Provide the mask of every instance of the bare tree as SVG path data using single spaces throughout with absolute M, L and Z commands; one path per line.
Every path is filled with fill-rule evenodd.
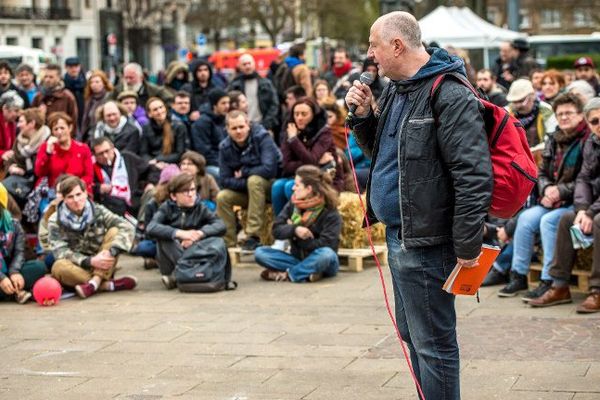
M 222 38 L 222 31 L 229 28 L 234 29 L 239 28 L 242 15 L 242 6 L 239 1 L 231 0 L 199 0 L 191 6 L 185 21 L 189 24 L 198 26 L 203 32 L 212 34 L 216 50 L 220 49 Z
M 277 36 L 284 28 L 288 22 L 290 22 L 295 10 L 295 0 L 249 0 L 247 3 L 247 10 L 249 18 L 258 22 L 264 30 L 270 37 L 273 44 L 277 44 Z

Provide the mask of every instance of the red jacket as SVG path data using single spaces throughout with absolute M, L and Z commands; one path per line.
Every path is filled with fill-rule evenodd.
M 0 157 L 4 154 L 7 150 L 11 150 L 15 141 L 16 133 L 16 126 L 14 122 L 5 122 L 4 117 L 2 112 L 0 110 Z M 2 166 L 3 162 L 1 158 L 0 159 L 0 166 Z
M 52 154 L 46 153 L 47 143 L 43 143 L 40 147 L 37 156 L 34 171 L 39 180 L 44 177 L 48 177 L 48 185 L 54 188 L 57 178 L 62 174 L 70 174 L 80 177 L 86 184 L 88 193 L 92 196 L 93 168 L 92 157 L 91 152 L 88 146 L 75 140 L 71 140 L 71 147 L 67 150 L 63 150 L 57 143 L 53 147 Z

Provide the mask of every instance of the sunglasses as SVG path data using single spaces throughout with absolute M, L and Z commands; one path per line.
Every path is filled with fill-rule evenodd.
M 593 126 L 595 126 L 599 124 L 600 122 L 600 118 L 596 118 L 589 120 L 588 123 Z

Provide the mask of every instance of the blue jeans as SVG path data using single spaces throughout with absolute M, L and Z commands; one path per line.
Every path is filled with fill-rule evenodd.
M 290 280 L 294 282 L 305 282 L 312 273 L 322 273 L 324 277 L 331 277 L 336 275 L 339 268 L 339 260 L 337 255 L 330 247 L 324 247 L 318 248 L 309 254 L 305 259 L 301 260 L 285 252 L 271 248 L 271 247 L 264 246 L 256 249 L 254 254 L 256 262 L 261 266 L 275 270 L 282 271 L 287 271 Z
M 441 289 L 444 283 L 456 264 L 456 257 L 452 244 L 446 244 L 402 250 L 397 229 L 388 228 L 386 234 L 388 250 L 388 260 L 392 276 L 395 301 L 395 311 L 397 326 L 410 351 L 412 365 L 426 400 L 460 400 L 459 359 L 459 350 L 456 333 L 455 296 Z
M 157 251 L 157 246 L 155 241 L 145 239 L 140 241 L 132 254 L 143 257 L 148 258 L 155 258 Z
M 282 211 L 286 204 L 291 198 L 293 192 L 294 178 L 282 178 L 276 180 L 273 184 L 271 189 L 272 193 L 271 198 L 274 215 L 275 217 Z
M 547 209 L 539 205 L 533 207 L 524 211 L 519 215 L 513 240 L 514 244 L 514 252 L 512 260 L 512 267 L 515 272 L 524 275 L 528 274 L 533 251 L 535 235 L 539 233 L 541 238 L 543 253 L 543 266 L 541 276 L 541 280 L 552 280 L 549 272 L 551 262 L 553 258 L 559 221 L 563 214 L 573 209 L 572 206 L 553 209 Z
M 502 249 L 493 265 L 495 269 L 503 273 L 507 273 L 510 269 L 513 255 L 514 247 L 514 241 L 511 241 L 505 245 Z

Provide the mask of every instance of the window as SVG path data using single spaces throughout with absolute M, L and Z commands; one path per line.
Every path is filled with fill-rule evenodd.
M 16 37 L 6 37 L 6 45 L 18 45 L 18 38 Z
M 89 0 L 85 0 L 84 7 L 87 9 L 91 8 L 91 1 Z
M 91 62 L 90 58 L 91 50 L 90 51 L 91 45 L 91 39 L 87 38 L 76 38 L 77 55 L 80 60 L 82 66 L 86 69 L 91 68 Z
M 522 29 L 527 29 L 531 28 L 531 21 L 530 16 L 529 9 L 520 9 L 519 12 L 519 28 Z
M 31 47 L 34 48 L 43 49 L 43 38 L 39 37 L 33 37 L 31 43 Z
M 573 23 L 575 27 L 589 27 L 594 25 L 592 17 L 592 13 L 593 13 L 592 9 L 575 8 L 573 11 Z
M 561 14 L 559 10 L 551 9 L 543 9 L 540 14 L 541 20 L 540 25 L 545 28 L 559 28 L 561 21 Z

